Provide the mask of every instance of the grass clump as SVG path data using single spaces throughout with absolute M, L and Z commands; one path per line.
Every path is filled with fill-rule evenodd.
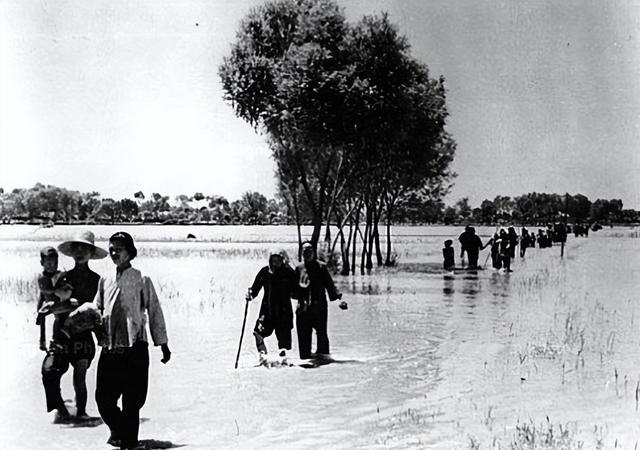
M 581 441 L 577 440 L 569 426 L 560 424 L 556 425 L 552 424 L 547 415 L 546 422 L 537 426 L 532 420 L 528 423 L 517 423 L 513 438 L 508 447 L 515 450 L 570 449 L 582 449 L 585 444 Z

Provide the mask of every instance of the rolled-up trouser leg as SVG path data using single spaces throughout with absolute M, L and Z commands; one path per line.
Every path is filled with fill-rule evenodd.
M 267 349 L 265 344 L 264 339 L 258 331 L 254 330 L 253 334 L 255 338 L 256 346 L 257 350 L 261 353 L 267 353 Z
M 64 407 L 64 401 L 61 395 L 61 389 L 60 384 L 62 375 L 68 370 L 69 364 L 66 354 L 49 351 L 43 361 L 41 371 L 43 384 L 45 391 L 47 407 L 48 412 Z

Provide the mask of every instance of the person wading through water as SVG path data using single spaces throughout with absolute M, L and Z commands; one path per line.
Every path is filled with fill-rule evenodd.
M 300 359 L 311 359 L 312 332 L 315 328 L 317 341 L 316 357 L 329 359 L 330 355 L 329 339 L 327 333 L 328 305 L 326 294 L 327 292 L 330 300 L 334 301 L 342 298 L 342 294 L 337 290 L 330 274 L 325 264 L 317 261 L 315 251 L 311 243 L 307 241 L 302 244 L 303 263 L 295 269 L 297 284 L 294 290 L 293 297 L 298 300 L 298 306 L 296 310 L 296 321 Z M 340 309 L 347 309 L 347 304 L 344 300 L 340 302 Z
M 464 231 L 459 237 L 459 241 L 461 244 L 461 259 L 465 258 L 463 253 L 467 252 L 468 264 L 468 269 L 478 269 L 478 261 L 479 253 L 483 246 L 481 239 L 476 235 L 475 228 L 471 226 L 467 226 Z
M 509 237 L 508 233 L 503 229 L 501 229 L 499 234 L 500 238 L 500 256 L 502 263 L 505 272 L 512 272 L 511 267 L 511 253 L 512 255 L 511 246 L 512 241 Z
M 127 232 L 117 232 L 109 238 L 109 253 L 116 268 L 111 275 L 100 279 L 98 289 L 93 303 L 83 305 L 71 314 L 78 314 L 90 308 L 100 312 L 102 320 L 99 343 L 102 347 L 97 368 L 95 399 L 101 416 L 109 428 L 111 433 L 107 443 L 125 449 L 133 449 L 138 446 L 139 414 L 146 400 L 148 388 L 149 364 L 148 338 L 146 330 L 148 322 L 154 344 L 161 347 L 162 355 L 161 362 L 166 364 L 171 358 L 163 312 L 153 284 L 150 278 L 131 266 L 131 262 L 138 254 L 132 237 Z M 120 399 L 121 407 L 117 406 Z
M 520 257 L 522 258 L 525 256 L 526 250 L 531 244 L 530 240 L 529 233 L 526 227 L 522 227 L 521 231 L 520 244 Z
M 500 255 L 500 238 L 498 232 L 495 232 L 493 236 L 487 243 L 484 247 L 490 246 L 490 253 L 492 264 L 493 269 L 499 270 L 502 266 L 502 263 Z
M 60 384 L 62 375 L 68 370 L 69 365 L 73 366 L 73 384 L 76 396 L 76 418 L 87 418 L 86 410 L 87 398 L 86 373 L 95 354 L 95 345 L 90 329 L 74 335 L 70 335 L 64 332 L 64 325 L 70 313 L 55 314 L 52 339 L 49 350 L 42 364 L 42 379 L 46 395 L 48 411 L 57 410 L 55 422 L 64 422 L 69 420 L 70 416 L 62 398 Z M 63 300 L 74 299 L 80 305 L 92 301 L 97 291 L 100 276 L 89 268 L 89 260 L 94 259 L 101 259 L 106 257 L 108 253 L 94 244 L 95 240 L 93 233 L 89 231 L 80 231 L 74 239 L 66 241 L 59 245 L 58 249 L 62 254 L 72 257 L 75 263 L 74 268 L 65 274 L 65 278 L 71 288 Z
M 516 248 L 518 245 L 519 241 L 519 237 L 513 226 L 509 226 L 507 234 L 508 234 L 509 244 L 510 255 L 511 261 L 514 261 L 516 253 Z
M 291 350 L 291 331 L 293 327 L 293 312 L 291 302 L 291 293 L 294 287 L 295 279 L 295 272 L 288 264 L 285 257 L 286 253 L 282 251 L 270 253 L 268 265 L 262 268 L 258 273 L 246 296 L 246 300 L 250 301 L 257 296 L 262 288 L 264 292 L 258 318 L 253 332 L 261 359 L 267 354 L 267 348 L 263 338 L 270 336 L 275 330 L 280 356 L 285 358 L 287 350 Z

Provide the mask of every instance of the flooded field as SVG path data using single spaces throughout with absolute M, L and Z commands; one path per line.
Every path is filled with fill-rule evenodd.
M 191 448 L 434 448 L 635 448 L 640 440 L 640 317 L 636 318 L 640 277 L 640 240 L 635 229 L 610 229 L 591 234 L 589 238 L 569 239 L 564 259 L 560 259 L 560 248 L 528 250 L 525 259 L 516 258 L 511 275 L 487 270 L 474 273 L 443 274 L 440 270 L 442 241 L 456 237 L 463 230 L 449 227 L 403 227 L 395 230 L 399 266 L 365 276 L 335 277 L 350 307 L 345 312 L 330 304 L 329 333 L 334 358 L 340 362 L 313 369 L 254 367 L 258 358 L 250 331 L 259 310 L 259 301 L 251 303 L 238 371 L 233 369 L 244 308 L 244 292 L 272 248 L 284 248 L 295 256 L 297 231 L 292 227 L 176 227 L 131 226 L 126 229 L 139 241 L 139 256 L 133 264 L 155 280 L 165 312 L 173 358 L 167 366 L 160 364 L 160 349 L 151 349 L 150 387 L 139 437 L 168 441 Z M 40 379 L 40 365 L 44 354 L 38 350 L 38 330 L 35 323 L 36 274 L 40 271 L 38 251 L 43 245 L 56 244 L 73 234 L 74 227 L 43 229 L 25 226 L 0 226 L 0 395 L 6 406 L 0 414 L 0 448 L 106 448 L 107 428 L 64 428 L 50 423 Z M 90 227 L 103 247 L 114 227 Z M 91 263 L 98 274 L 115 270 L 110 260 Z M 63 397 L 73 398 L 70 373 L 63 380 Z M 95 359 L 87 376 L 90 392 L 95 388 Z M 72 268 L 72 260 L 61 256 L 61 267 Z M 97 416 L 95 402 L 90 398 L 89 413 Z M 479 229 L 484 241 L 493 229 Z M 271 350 L 275 348 L 275 337 L 266 340 Z M 185 240 L 187 233 L 194 233 L 196 241 Z

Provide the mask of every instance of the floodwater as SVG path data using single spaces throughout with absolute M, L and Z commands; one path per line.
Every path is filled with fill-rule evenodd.
M 163 366 L 159 349 L 151 349 L 150 386 L 139 437 L 167 441 L 190 448 L 506 448 L 522 446 L 526 430 L 548 440 L 551 448 L 562 442 L 566 448 L 633 448 L 640 439 L 640 365 L 640 335 L 636 315 L 640 274 L 640 240 L 636 230 L 614 229 L 591 234 L 589 238 L 569 239 L 563 260 L 559 248 L 528 250 L 525 259 L 516 258 L 511 275 L 488 270 L 445 274 L 439 270 L 442 241 L 457 236 L 461 230 L 450 227 L 406 227 L 394 229 L 399 267 L 379 270 L 368 276 L 335 277 L 350 307 L 345 312 L 330 304 L 329 333 L 335 363 L 312 369 L 255 367 L 257 354 L 250 331 L 259 310 L 259 301 L 251 302 L 238 370 L 233 370 L 244 309 L 244 293 L 272 247 L 284 247 L 294 256 L 296 231 L 293 227 L 160 227 L 132 226 L 127 229 L 139 240 L 139 257 L 133 264 L 152 277 L 160 294 L 168 326 L 172 360 Z M 38 331 L 34 323 L 35 277 L 39 270 L 38 248 L 72 235 L 74 227 L 41 228 L 0 226 L 0 337 L 0 394 L 5 406 L 0 414 L 0 448 L 106 448 L 107 426 L 67 428 L 52 424 L 46 412 L 39 370 L 44 354 L 38 350 Z M 115 227 L 91 227 L 102 246 Z M 115 269 L 109 260 L 93 262 L 92 267 L 101 274 Z M 63 380 L 63 397 L 73 399 L 70 373 Z M 95 389 L 95 360 L 87 377 L 90 393 Z M 89 414 L 98 415 L 90 394 Z M 484 241 L 493 229 L 479 229 Z M 72 267 L 69 258 L 61 258 L 61 266 Z M 197 241 L 186 241 L 186 233 L 196 234 Z M 266 341 L 275 350 L 275 336 Z M 294 358 L 297 352 L 294 329 Z

